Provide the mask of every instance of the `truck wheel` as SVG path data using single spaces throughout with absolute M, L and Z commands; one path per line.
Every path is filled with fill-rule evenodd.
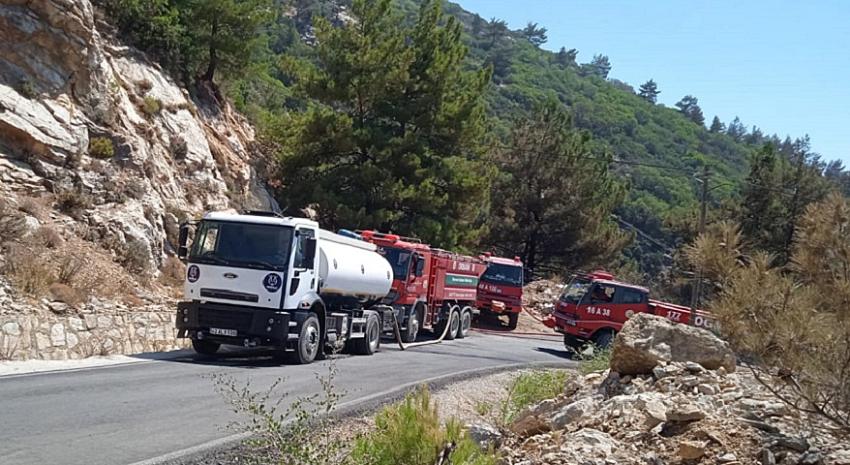
M 615 334 L 612 330 L 601 330 L 592 337 L 592 341 L 596 347 L 604 349 L 609 348 L 613 342 Z
M 365 333 L 364 337 L 352 340 L 352 348 L 354 353 L 360 355 L 371 355 L 375 353 L 380 346 L 381 329 L 377 315 L 371 313 L 367 318 Z
M 518 325 L 519 313 L 517 312 L 515 313 L 509 313 L 508 316 L 508 326 L 510 330 L 514 330 L 516 329 Z
M 411 311 L 405 329 L 401 332 L 401 336 L 402 342 L 406 343 L 410 343 L 415 342 L 418 334 L 420 322 L 419 324 L 418 307 L 414 307 Z
M 213 355 L 220 349 L 220 344 L 211 341 L 205 340 L 192 339 L 192 345 L 195 352 L 199 354 L 206 355 Z
M 294 352 L 290 353 L 291 361 L 297 364 L 309 364 L 315 360 L 320 350 L 322 350 L 321 331 L 318 319 L 313 313 L 305 319 L 302 324 L 299 336 Z
M 450 309 L 450 313 L 449 318 L 447 323 L 449 326 L 448 330 L 444 339 L 447 340 L 453 340 L 455 339 L 460 327 L 460 318 L 459 309 L 456 305 Z
M 469 334 L 472 324 L 472 312 L 470 307 L 465 307 L 461 312 L 461 314 L 459 322 L 460 322 L 456 337 L 459 339 L 465 338 Z

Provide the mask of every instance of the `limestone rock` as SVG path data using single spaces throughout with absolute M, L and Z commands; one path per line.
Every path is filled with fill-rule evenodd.
M 466 426 L 467 432 L 470 438 L 484 450 L 487 450 L 492 447 L 497 449 L 501 444 L 502 438 L 502 434 L 498 429 L 491 425 L 482 423 L 475 423 Z
M 704 456 L 706 452 L 706 447 L 707 443 L 703 442 L 683 440 L 679 442 L 677 453 L 680 458 L 684 460 L 695 460 Z
M 701 420 L 707 415 L 695 405 L 688 403 L 684 403 L 672 407 L 666 411 L 666 417 L 668 421 L 677 422 L 687 422 Z
M 611 369 L 623 375 L 649 374 L 661 361 L 695 362 L 710 370 L 723 367 L 728 371 L 734 371 L 736 362 L 734 354 L 725 342 L 706 330 L 682 324 L 676 324 L 663 317 L 641 313 L 629 320 L 618 335 L 613 346 L 611 361 Z
M 65 331 L 64 325 L 60 323 L 56 323 L 51 326 L 50 332 L 50 336 L 51 344 L 56 347 L 65 346 L 66 342 Z
M 256 209 L 276 209 L 276 204 L 264 187 L 254 166 L 258 155 L 253 152 L 254 131 L 230 106 L 193 100 L 171 78 L 137 52 L 100 33 L 91 0 L 9 0 L 0 4 L 0 119 L 0 195 L 18 192 L 27 195 L 46 189 L 56 194 L 78 188 L 93 200 L 71 219 L 89 239 L 108 244 L 119 253 L 132 246 L 137 266 L 147 274 L 155 271 L 174 244 L 175 220 L 207 210 L 225 210 L 234 205 Z M 95 137 L 109 140 L 114 148 L 114 157 L 94 161 L 88 148 Z M 164 109 L 155 115 L 145 115 L 138 107 L 145 97 L 158 100 Z M 186 153 L 174 154 L 172 139 L 182 139 Z M 38 227 L 34 217 L 20 217 L 28 231 Z
M 2 325 L 2 331 L 6 334 L 12 336 L 18 336 L 21 334 L 21 330 L 20 325 L 16 322 L 7 322 Z
M 596 402 L 591 398 L 583 398 L 565 406 L 554 415 L 551 420 L 551 425 L 552 429 L 561 429 L 568 425 L 576 422 L 589 413 Z

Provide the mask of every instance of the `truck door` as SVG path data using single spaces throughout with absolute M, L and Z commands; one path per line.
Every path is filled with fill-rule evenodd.
M 648 297 L 647 293 L 639 289 L 626 287 L 622 287 L 617 290 L 615 304 L 615 311 L 612 315 L 614 321 L 622 326 L 625 322 L 635 314 L 648 311 Z
M 292 262 L 290 267 L 289 280 L 284 307 L 286 309 L 295 309 L 306 295 L 316 290 L 315 252 L 313 257 L 310 256 L 308 243 L 312 241 L 315 243 L 316 234 L 314 230 L 309 228 L 298 228 L 295 232 Z
M 593 283 L 590 287 L 589 292 L 582 298 L 579 310 L 581 319 L 590 321 L 599 320 L 610 320 L 614 309 L 617 296 L 617 287 L 611 284 L 597 283 Z

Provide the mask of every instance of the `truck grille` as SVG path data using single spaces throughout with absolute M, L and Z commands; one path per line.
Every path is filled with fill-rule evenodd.
M 239 331 L 246 331 L 250 330 L 252 319 L 252 314 L 246 312 L 227 310 L 210 309 L 201 307 L 198 312 L 199 324 L 202 327 L 211 328 L 211 327 L 227 329 L 235 329 Z
M 202 297 L 205 297 L 231 300 L 247 302 L 258 302 L 258 295 L 254 294 L 236 292 L 227 290 L 215 289 L 202 288 L 200 292 Z

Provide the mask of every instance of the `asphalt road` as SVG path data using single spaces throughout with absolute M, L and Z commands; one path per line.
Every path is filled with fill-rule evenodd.
M 241 385 L 250 380 L 253 391 L 266 388 L 279 378 L 286 378 L 282 390 L 298 395 L 320 391 L 314 374 L 327 375 L 330 361 L 324 361 L 305 366 L 279 365 L 270 358 L 248 352 L 236 352 L 224 358 L 210 361 L 196 359 L 187 350 L 170 359 L 70 371 L 0 377 L 0 464 L 111 464 L 157 463 L 165 459 L 234 439 L 237 431 L 227 427 L 236 417 L 220 394 L 216 392 L 211 376 L 215 374 L 230 376 Z M 419 382 L 477 369 L 528 363 L 568 363 L 560 340 L 524 339 L 474 333 L 469 338 L 403 351 L 385 341 L 380 352 L 372 356 L 341 356 L 334 361 L 337 369 L 336 384 L 344 389 L 343 405 L 348 408 L 379 402 L 384 397 L 398 394 L 398 388 L 415 385 Z

